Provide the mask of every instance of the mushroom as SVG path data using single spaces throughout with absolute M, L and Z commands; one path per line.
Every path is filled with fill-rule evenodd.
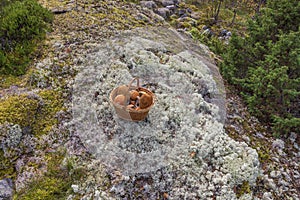
M 136 90 L 131 90 L 130 92 L 130 96 L 131 100 L 134 100 L 135 101 L 139 95 L 139 92 Z
M 125 97 L 125 98 L 124 102 L 128 102 L 130 98 L 129 87 L 125 85 L 121 85 L 123 86 L 118 87 L 117 92 L 116 94 L 119 95 L 124 95 Z M 125 106 L 125 103 L 124 104 Z
M 126 103 L 126 97 L 124 95 L 120 94 L 118 95 L 114 98 L 114 102 L 120 104 L 121 105 L 125 105 Z
M 128 106 L 127 104 L 127 109 L 134 109 L 134 105 L 130 104 Z
M 152 103 L 153 100 L 151 95 L 148 94 L 143 92 L 140 98 L 139 99 L 139 105 L 141 109 L 143 109 L 149 107 Z

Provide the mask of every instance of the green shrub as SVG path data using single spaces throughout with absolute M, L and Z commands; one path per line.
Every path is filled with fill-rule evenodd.
M 300 133 L 300 118 L 294 118 L 296 117 L 288 118 L 281 118 L 277 116 L 273 116 L 274 120 L 273 126 L 275 131 L 275 135 L 286 134 L 290 133 L 291 132 Z
M 45 37 L 46 30 L 49 30 L 49 23 L 52 21 L 53 17 L 52 13 L 38 4 L 36 0 L 25 0 L 23 1 L 14 1 L 10 3 L 4 3 L 5 6 L 0 11 L 0 39 L 1 43 L 0 50 L 0 74 L 10 74 L 19 75 L 24 74 L 29 63 L 31 59 L 30 58 L 36 47 L 38 42 Z
M 267 2 L 267 8 L 261 9 L 260 15 L 256 15 L 253 20 L 249 20 L 247 34 L 244 38 L 233 34 L 227 51 L 223 55 L 224 61 L 221 66 L 221 71 L 224 77 L 232 84 L 238 87 L 243 95 L 250 111 L 262 121 L 268 124 L 272 124 L 275 132 L 282 134 L 287 134 L 292 131 L 299 132 L 300 106 L 299 107 L 300 91 L 300 26 L 299 28 L 300 18 L 300 3 L 296 0 L 275 0 Z
M 198 29 L 193 27 L 190 31 L 191 34 L 194 39 L 197 40 L 206 45 L 210 48 L 210 50 L 216 54 L 220 55 L 224 51 L 225 47 L 222 41 L 217 38 L 219 37 L 214 36 L 210 36 L 206 34 L 201 33 Z

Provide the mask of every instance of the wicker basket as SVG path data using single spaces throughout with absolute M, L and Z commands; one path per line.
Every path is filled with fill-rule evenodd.
M 144 120 L 147 116 L 149 111 L 154 104 L 155 98 L 154 94 L 146 88 L 140 87 L 139 82 L 139 78 L 133 78 L 128 85 L 124 85 L 128 87 L 128 91 L 134 90 L 141 91 L 142 91 L 148 94 L 152 97 L 152 102 L 150 106 L 146 108 L 138 110 L 136 110 L 128 108 L 127 107 L 114 102 L 114 98 L 119 94 L 117 94 L 118 90 L 119 87 L 116 88 L 112 90 L 112 91 L 110 94 L 110 101 L 114 107 L 115 110 L 119 118 L 130 121 L 139 121 Z M 136 79 L 137 85 L 138 86 L 132 86 L 132 84 Z

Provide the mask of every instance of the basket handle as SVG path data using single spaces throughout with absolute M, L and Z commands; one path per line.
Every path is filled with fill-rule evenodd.
M 139 88 L 140 87 L 139 82 L 139 77 L 134 77 L 130 82 L 128 86 L 129 88 L 132 87 L 132 84 L 136 79 L 137 83 L 137 88 Z

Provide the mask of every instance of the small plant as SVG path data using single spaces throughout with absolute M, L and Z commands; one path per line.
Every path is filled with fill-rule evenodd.
M 225 49 L 225 44 L 223 44 L 223 42 L 215 36 L 211 36 L 200 32 L 197 28 L 192 28 L 190 31 L 191 34 L 193 38 L 208 46 L 212 52 L 219 55 L 223 53 Z
M 249 182 L 245 181 L 240 185 L 239 185 L 235 188 L 236 192 L 237 199 L 238 198 L 239 198 L 245 194 L 249 193 L 251 192 L 251 188 L 250 187 Z
M 7 0 L 0 4 L 4 5 L 0 11 L 0 74 L 8 74 L 19 75 L 24 74 L 29 63 L 30 63 L 31 57 L 36 47 L 38 42 L 45 37 L 46 30 L 49 30 L 49 23 L 52 22 L 53 16 L 51 12 L 44 8 L 34 0 L 26 0 L 22 1 L 13 1 L 9 3 Z
M 58 152 L 48 154 L 47 156 L 48 164 L 47 162 L 48 169 L 46 173 L 42 176 L 37 179 L 32 181 L 28 186 L 14 195 L 14 199 L 35 200 L 46 200 L 67 199 L 68 195 L 72 193 L 71 184 L 75 181 L 80 180 L 83 176 L 85 172 L 81 168 L 77 169 L 73 169 L 73 167 L 71 163 L 67 163 L 67 167 L 62 165 L 65 154 L 62 150 L 58 150 Z M 69 175 L 72 170 L 73 174 Z

